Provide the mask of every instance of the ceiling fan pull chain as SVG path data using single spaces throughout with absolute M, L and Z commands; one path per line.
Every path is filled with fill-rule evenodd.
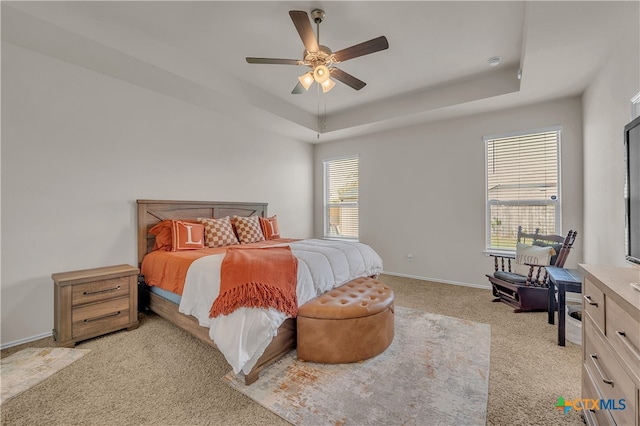
M 320 106 L 320 85 L 317 85 L 317 97 L 318 101 L 317 108 L 317 124 L 318 130 L 317 139 L 321 138 L 320 137 L 321 125 Z
M 324 99 L 324 112 L 323 117 L 324 115 L 324 120 L 323 131 L 326 132 L 327 128 L 327 110 L 326 105 L 327 101 L 326 100 L 326 96 Z

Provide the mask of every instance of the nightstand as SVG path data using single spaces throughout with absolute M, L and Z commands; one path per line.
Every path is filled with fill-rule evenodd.
M 129 330 L 137 328 L 139 324 L 137 314 L 137 279 L 140 269 L 124 264 L 113 266 L 51 274 L 54 282 L 54 326 L 53 335 L 56 341 L 62 346 L 72 347 L 79 341 L 84 340 L 125 328 Z

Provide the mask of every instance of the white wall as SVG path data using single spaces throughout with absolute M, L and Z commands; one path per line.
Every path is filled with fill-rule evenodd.
M 310 145 L 252 128 L 239 118 L 226 116 L 3 42 L 2 47 L 2 176 L 1 340 L 3 346 L 50 333 L 53 326 L 53 292 L 51 273 L 126 263 L 136 265 L 135 199 L 203 200 L 269 202 L 269 214 L 278 214 L 282 234 L 292 237 L 310 237 L 313 231 L 312 212 L 313 149 Z
M 562 224 L 564 233 L 571 229 L 579 231 L 578 239 L 566 265 L 575 266 L 582 258 L 582 127 L 580 98 L 569 98 L 541 104 L 426 124 L 349 140 L 315 145 L 315 235 L 322 235 L 323 224 L 322 201 L 322 160 L 329 158 L 356 154 L 360 159 L 360 240 L 373 246 L 383 258 L 385 271 L 389 273 L 476 286 L 489 286 L 485 274 L 493 271 L 493 261 L 483 254 L 485 239 L 485 193 L 484 136 L 520 131 L 534 130 L 555 125 L 562 125 L 561 158 L 561 194 L 563 206 Z M 413 263 L 407 260 L 407 253 L 413 253 Z
M 635 1 L 626 6 L 630 8 L 635 7 L 635 11 L 626 15 L 627 23 L 621 22 L 622 36 L 602 68 L 589 85 L 583 97 L 584 125 L 584 190 L 585 263 L 627 266 L 631 265 L 624 260 L 624 224 L 625 216 L 624 193 L 624 127 L 631 119 L 631 98 L 640 91 L 640 38 L 638 22 L 640 21 L 640 5 Z

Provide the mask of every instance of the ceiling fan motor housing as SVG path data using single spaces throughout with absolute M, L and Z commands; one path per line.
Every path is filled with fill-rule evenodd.
M 304 60 L 305 64 L 313 68 L 319 65 L 328 65 L 333 62 L 332 54 L 332 50 L 328 46 L 319 45 L 319 52 L 310 52 L 306 50 L 303 53 Z

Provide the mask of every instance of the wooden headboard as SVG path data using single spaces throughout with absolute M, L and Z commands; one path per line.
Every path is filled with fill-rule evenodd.
M 155 242 L 155 237 L 147 232 L 156 224 L 167 219 L 194 220 L 199 217 L 216 218 L 235 215 L 240 216 L 267 216 L 267 203 L 222 202 L 194 201 L 150 200 L 137 200 L 137 231 L 138 253 L 138 267 L 140 265 L 144 256 L 153 249 Z

